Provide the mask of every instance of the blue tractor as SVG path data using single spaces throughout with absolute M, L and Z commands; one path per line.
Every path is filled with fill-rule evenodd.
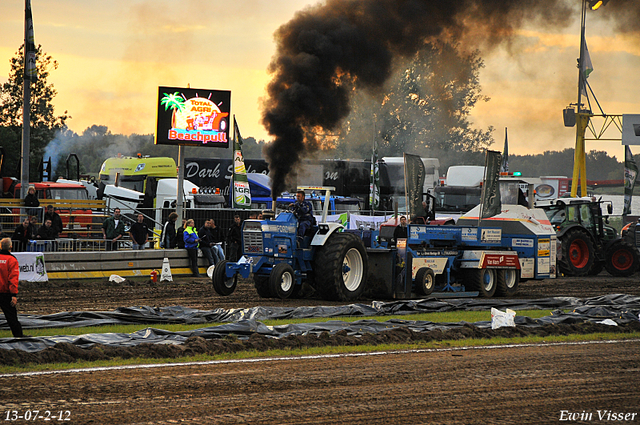
M 293 213 L 285 211 L 274 218 L 272 214 L 266 214 L 264 220 L 244 220 L 242 227 L 242 257 L 238 262 L 221 261 L 215 267 L 212 278 L 213 286 L 218 295 L 227 296 L 234 292 L 239 277 L 248 278 L 252 276 L 256 290 L 261 297 L 274 297 L 284 299 L 296 296 L 305 282 L 312 286 L 326 300 L 350 301 L 358 298 L 363 292 L 368 270 L 368 263 L 366 250 L 362 241 L 357 235 L 346 232 L 340 223 L 327 223 L 328 203 L 324 202 L 321 222 L 309 229 L 301 244 L 297 240 L 297 220 Z M 303 190 L 322 190 L 326 192 L 325 199 L 330 199 L 331 187 L 302 187 Z

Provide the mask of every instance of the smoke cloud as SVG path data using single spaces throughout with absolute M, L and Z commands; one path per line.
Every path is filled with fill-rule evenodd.
M 427 42 L 459 41 L 461 48 L 488 51 L 500 45 L 509 45 L 516 31 L 525 24 L 534 24 L 542 28 L 561 28 L 571 24 L 580 17 L 580 0 L 448 0 L 444 1 L 422 0 L 329 0 L 325 3 L 298 12 L 293 19 L 279 28 L 275 34 L 277 49 L 269 69 L 273 76 L 267 88 L 268 96 L 263 105 L 263 125 L 275 139 L 265 149 L 270 171 L 274 196 L 285 189 L 287 176 L 294 170 L 298 161 L 318 148 L 317 132 L 334 130 L 349 113 L 350 85 L 340 84 L 345 80 L 355 84 L 356 89 L 374 90 L 381 87 L 390 75 L 394 60 L 414 54 Z M 635 31 L 640 13 L 640 3 L 636 0 L 613 0 L 601 10 L 619 31 Z

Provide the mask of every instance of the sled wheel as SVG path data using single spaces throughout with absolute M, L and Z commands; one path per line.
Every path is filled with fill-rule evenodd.
M 416 274 L 415 281 L 415 290 L 418 295 L 422 295 L 424 296 L 429 295 L 433 292 L 435 285 L 435 277 L 434 273 L 432 269 L 427 267 L 423 267 L 418 270 Z
M 493 269 L 473 269 L 471 272 L 469 277 L 471 285 L 474 289 L 478 291 L 480 296 L 483 297 L 489 298 L 493 296 L 496 290 L 497 285 L 496 282 L 496 271 Z
M 519 270 L 515 269 L 502 269 L 497 272 L 497 279 L 496 296 L 505 296 L 507 297 L 515 295 L 517 291 L 520 279 L 520 274 Z
M 238 275 L 237 273 L 230 277 L 226 277 L 226 265 L 229 261 L 223 260 L 216 265 L 214 270 L 213 275 L 212 281 L 214 289 L 219 295 L 223 296 L 227 296 L 233 293 L 237 285 Z

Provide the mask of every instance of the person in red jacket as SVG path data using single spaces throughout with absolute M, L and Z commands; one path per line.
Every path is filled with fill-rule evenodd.
M 16 258 L 11 254 L 12 242 L 10 238 L 5 238 L 0 241 L 0 307 L 11 330 L 14 337 L 23 337 L 22 327 L 18 320 L 16 307 L 17 303 L 18 286 L 19 278 L 19 264 Z

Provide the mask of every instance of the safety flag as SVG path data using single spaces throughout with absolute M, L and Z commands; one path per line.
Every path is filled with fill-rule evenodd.
M 501 200 L 499 187 L 500 165 L 502 161 L 502 156 L 501 152 L 486 150 L 485 167 L 485 175 L 483 181 L 483 185 L 481 199 L 481 211 L 480 218 L 482 219 L 492 217 L 501 213 Z
M 586 38 L 584 41 L 584 50 L 582 56 L 582 61 L 580 73 L 581 74 L 580 83 L 580 88 L 582 95 L 587 96 L 586 85 L 586 81 L 589 76 L 594 70 L 591 60 L 587 45 Z
M 627 215 L 631 214 L 631 204 L 632 196 L 635 184 L 638 174 L 638 168 L 630 149 L 628 145 L 625 148 L 625 156 L 624 179 L 624 200 L 623 215 Z
M 31 7 L 31 0 L 25 0 L 25 42 L 24 61 L 24 78 L 34 83 L 37 81 L 36 55 L 36 51 L 34 38 L 33 23 Z
M 423 216 L 426 214 L 422 202 L 424 181 L 425 179 L 425 167 L 420 156 L 404 153 L 405 193 L 408 211 L 411 216 Z
M 375 210 L 379 208 L 380 200 L 379 168 L 378 161 L 378 155 L 377 148 L 374 146 L 372 153 L 371 161 L 370 180 L 370 189 L 369 202 L 371 210 Z
M 234 114 L 234 153 L 233 162 L 234 166 L 233 173 L 233 189 L 232 194 L 233 204 L 233 208 L 246 209 L 251 208 L 251 194 L 242 152 L 241 147 L 243 142 Z
M 502 172 L 507 173 L 509 169 L 508 164 L 508 144 L 507 129 L 505 126 L 505 139 L 503 151 L 503 155 L 502 159 L 500 172 Z

